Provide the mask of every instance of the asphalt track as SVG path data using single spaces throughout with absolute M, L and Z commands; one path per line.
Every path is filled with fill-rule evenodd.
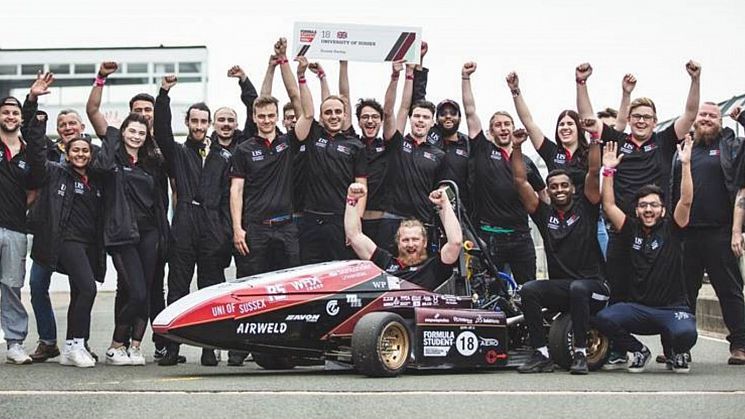
M 51 361 L 31 366 L 0 365 L 0 418 L 127 417 L 159 418 L 296 417 L 353 418 L 382 417 L 512 417 L 693 418 L 745 418 L 745 367 L 726 366 L 728 344 L 720 339 L 701 336 L 692 353 L 694 362 L 688 375 L 674 374 L 653 363 L 643 374 L 630 374 L 624 371 L 598 372 L 580 378 L 562 371 L 551 374 L 522 375 L 510 370 L 472 373 L 411 372 L 395 379 L 369 379 L 351 372 L 325 371 L 319 367 L 305 367 L 282 372 L 263 371 L 250 362 L 245 367 L 228 367 L 223 362 L 217 367 L 198 366 L 198 348 L 183 348 L 188 364 L 172 367 L 159 367 L 151 363 L 143 367 L 117 367 L 100 364 L 91 369 L 65 367 Z M 94 350 L 103 355 L 111 334 L 113 293 L 100 293 L 94 307 L 91 342 Z M 60 333 L 64 335 L 65 326 L 66 294 L 55 294 L 54 301 Z M 33 319 L 26 348 L 32 351 L 36 334 Z M 655 354 L 660 352 L 659 340 L 645 339 Z M 147 341 L 145 348 L 150 363 L 153 346 Z

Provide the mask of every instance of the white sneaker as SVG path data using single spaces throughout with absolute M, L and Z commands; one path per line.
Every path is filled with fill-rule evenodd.
M 118 366 L 123 366 L 132 365 L 132 362 L 129 356 L 125 347 L 123 346 L 116 348 L 109 348 L 106 352 L 106 364 Z
M 63 344 L 60 352 L 60 356 L 58 361 L 60 365 L 64 365 L 66 366 L 73 365 L 70 360 L 69 356 L 71 349 L 72 348 L 67 345 Z
M 146 365 L 146 361 L 144 356 L 143 356 L 141 348 L 137 347 L 131 346 L 127 352 L 131 363 L 131 365 Z
M 85 349 L 85 348 L 72 349 L 67 356 L 68 362 L 70 363 L 66 365 L 70 365 L 82 368 L 89 368 L 95 366 L 95 361 Z
M 16 342 L 10 344 L 6 355 L 6 362 L 10 364 L 24 365 L 25 364 L 31 364 L 33 361 L 27 353 L 21 344 Z

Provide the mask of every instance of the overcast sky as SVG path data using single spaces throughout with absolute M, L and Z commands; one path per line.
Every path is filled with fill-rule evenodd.
M 577 64 L 588 60 L 596 70 L 588 85 L 595 109 L 619 105 L 621 76 L 630 71 L 639 79 L 634 96 L 648 96 L 656 100 L 660 121 L 681 114 L 690 82 L 683 65 L 691 57 L 702 64 L 702 100 L 721 101 L 745 91 L 744 72 L 743 21 L 745 2 L 723 0 L 662 2 L 631 0 L 610 2 L 585 0 L 547 1 L 524 0 L 519 2 L 458 0 L 403 1 L 399 0 L 349 1 L 255 1 L 134 0 L 110 2 L 37 0 L 33 2 L 3 1 L 1 48 L 25 48 L 207 45 L 209 53 L 209 104 L 214 108 L 225 105 L 241 108 L 234 79 L 226 79 L 225 72 L 233 63 L 242 65 L 258 89 L 273 42 L 280 36 L 291 38 L 294 21 L 317 21 L 420 26 L 431 48 L 424 65 L 430 68 L 429 99 L 435 102 L 447 97 L 460 101 L 460 68 L 465 61 L 476 61 L 479 68 L 473 79 L 478 112 L 485 121 L 494 110 L 504 109 L 515 113 L 504 76 L 514 69 L 520 76 L 522 90 L 536 120 L 547 134 L 552 133 L 556 115 L 563 109 L 575 107 L 574 69 Z M 390 71 L 390 64 L 350 63 L 352 98 L 371 97 L 382 99 Z M 323 62 L 335 92 L 338 66 L 333 62 Z M 285 97 L 278 72 L 274 92 L 284 101 Z M 310 87 L 317 90 L 316 80 L 311 80 Z

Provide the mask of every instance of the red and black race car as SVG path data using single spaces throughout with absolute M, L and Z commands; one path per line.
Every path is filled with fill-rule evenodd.
M 330 363 L 351 367 L 368 376 L 395 376 L 407 368 L 425 369 L 448 368 L 456 369 L 495 368 L 518 364 L 529 354 L 519 312 L 508 319 L 503 310 L 473 308 L 478 305 L 475 297 L 446 295 L 428 291 L 416 285 L 386 273 L 368 261 L 339 261 L 300 267 L 243 278 L 212 286 L 193 293 L 168 306 L 153 322 L 153 331 L 177 342 L 204 347 L 252 352 L 256 364 L 267 369 L 284 369 L 292 366 Z M 565 347 L 571 326 L 565 321 L 553 323 L 552 330 L 561 322 L 560 332 L 552 332 L 558 345 Z

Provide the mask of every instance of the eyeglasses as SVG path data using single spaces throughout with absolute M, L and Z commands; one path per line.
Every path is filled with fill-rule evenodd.
M 630 117 L 631 120 L 635 120 L 637 121 L 641 120 L 648 121 L 652 121 L 655 119 L 655 115 L 638 114 L 631 114 Z
M 650 207 L 653 209 L 657 209 L 661 207 L 662 207 L 662 203 L 658 202 L 640 202 L 637 204 L 637 208 L 642 209 L 646 209 L 644 208 Z
M 367 115 L 361 115 L 359 119 L 363 121 L 371 120 L 376 121 L 381 119 L 381 116 L 377 114 L 369 115 L 365 114 Z

